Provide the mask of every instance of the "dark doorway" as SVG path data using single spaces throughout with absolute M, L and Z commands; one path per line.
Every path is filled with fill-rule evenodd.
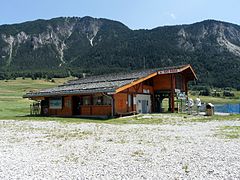
M 72 114 L 75 115 L 80 115 L 80 112 L 81 108 L 80 110 L 81 106 L 81 98 L 78 96 L 73 96 L 72 99 Z
M 170 98 L 170 92 L 168 91 L 156 91 L 155 94 L 155 112 L 157 113 L 161 113 L 165 111 L 166 107 L 163 107 L 164 103 L 163 105 L 163 100 L 166 98 Z M 170 104 L 169 102 L 171 101 L 169 101 L 168 104 Z
M 41 106 L 41 115 L 45 115 L 45 116 L 49 115 L 49 111 L 48 113 L 49 107 L 49 99 L 44 99 L 46 100 L 42 100 L 40 104 Z

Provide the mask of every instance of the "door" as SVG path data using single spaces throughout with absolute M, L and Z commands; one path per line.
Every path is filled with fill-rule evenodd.
M 142 104 L 141 102 L 142 106 L 142 113 L 144 114 L 148 113 L 148 101 L 146 100 L 142 100 Z
M 162 100 L 163 100 L 161 96 L 159 94 L 155 94 L 155 112 L 158 113 L 162 112 Z
M 137 113 L 143 114 L 146 113 L 151 113 L 151 96 L 149 95 L 141 94 L 137 94 L 136 97 L 136 103 L 137 101 L 136 107 Z
M 80 107 L 81 103 L 80 105 L 81 100 L 80 102 L 80 97 L 78 96 L 73 96 L 72 99 L 72 114 L 75 115 L 80 115 Z

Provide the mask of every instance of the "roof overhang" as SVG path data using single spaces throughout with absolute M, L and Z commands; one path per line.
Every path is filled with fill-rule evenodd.
M 181 72 L 185 71 L 189 69 L 191 74 L 192 74 L 192 79 L 190 80 L 198 80 L 197 76 L 192 67 L 190 64 L 186 65 L 185 67 L 181 68 Z
M 143 78 L 137 80 L 131 83 L 121 87 L 116 90 L 116 93 L 118 93 L 127 89 L 135 85 L 151 78 L 157 75 L 172 74 L 182 73 L 183 72 L 189 70 L 190 72 L 190 76 L 189 80 L 194 80 L 196 79 L 197 81 L 197 77 L 193 69 L 190 64 L 183 66 L 179 68 L 175 67 L 177 68 L 172 68 L 163 70 L 159 70 Z
M 128 84 L 117 89 L 116 88 L 116 93 L 118 93 L 135 85 L 140 83 L 153 77 L 157 75 L 159 73 L 156 72 L 154 73 L 153 73 L 145 77 L 132 82 L 133 83 Z
M 190 66 L 192 65 L 187 64 L 189 65 L 186 65 L 181 68 L 176 68 L 163 70 L 159 70 L 158 73 L 159 75 L 164 74 L 175 74 L 183 72 L 189 69 L 191 74 L 192 74 L 192 78 L 193 80 L 196 79 L 197 81 L 197 77 L 192 67 Z
M 23 98 L 28 98 L 45 97 L 63 96 L 72 95 L 85 95 L 98 93 L 102 93 L 113 94 L 115 93 L 115 89 L 110 89 L 112 90 L 107 89 L 109 90 L 103 90 L 81 91 L 65 91 L 67 92 L 61 91 L 57 92 L 45 93 L 28 93 L 24 95 L 23 94 Z

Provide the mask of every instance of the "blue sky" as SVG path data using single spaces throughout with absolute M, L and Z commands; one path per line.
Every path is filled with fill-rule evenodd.
M 240 25 L 240 0 L 164 0 L 166 1 L 160 0 L 87 0 L 83 1 L 79 0 L 4 0 L 1 2 L 0 19 L 0 24 L 10 24 L 39 19 L 49 19 L 61 16 L 77 16 L 81 17 L 86 16 L 99 17 L 120 21 L 132 29 L 150 29 L 159 26 L 181 24 L 188 24 L 208 19 L 215 19 L 234 23 Z

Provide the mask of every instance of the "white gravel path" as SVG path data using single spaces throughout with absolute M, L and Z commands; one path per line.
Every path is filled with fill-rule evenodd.
M 10 121 L 0 120 L 0 179 L 110 179 L 218 179 L 240 179 L 240 139 L 227 139 L 216 136 L 217 129 L 222 126 L 240 126 L 240 121 L 224 121 L 200 122 L 196 123 L 190 122 L 183 123 L 180 125 L 118 125 L 86 123 L 82 124 L 66 124 L 54 122 Z

